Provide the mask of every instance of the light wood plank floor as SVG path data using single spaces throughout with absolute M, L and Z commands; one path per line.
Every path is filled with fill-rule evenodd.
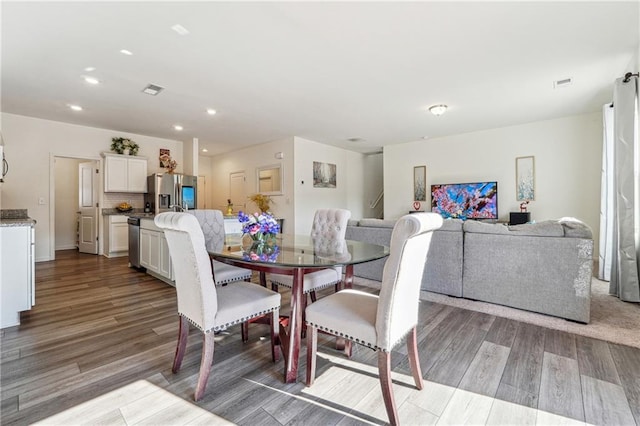
M 1 425 L 48 424 L 244 424 L 249 425 L 318 424 L 383 424 L 387 420 L 378 383 L 375 352 L 356 345 L 351 361 L 332 349 L 332 339 L 320 337 L 317 381 L 311 389 L 304 386 L 304 347 L 298 384 L 283 384 L 283 362 L 271 363 L 266 325 L 251 324 L 249 344 L 242 344 L 237 326 L 218 336 L 212 372 L 204 398 L 198 404 L 192 401 L 202 348 L 200 336 L 192 330 L 182 370 L 172 375 L 171 368 L 177 332 L 175 289 L 127 266 L 127 260 L 79 254 L 75 251 L 58 252 L 56 261 L 36 264 L 36 307 L 22 316 L 22 326 L 1 330 L 0 395 Z M 413 386 L 404 345 L 393 356 L 394 388 L 402 424 L 591 424 L 636 425 L 640 423 L 640 350 L 475 312 L 422 301 L 418 339 L 425 389 L 418 392 Z M 283 290 L 284 304 L 289 302 Z

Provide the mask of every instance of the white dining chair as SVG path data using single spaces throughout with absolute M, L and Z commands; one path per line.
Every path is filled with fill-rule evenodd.
M 316 250 L 321 249 L 335 248 L 339 244 L 344 244 L 347 225 L 348 221 L 351 216 L 351 211 L 343 209 L 320 209 L 315 212 L 312 228 L 311 235 Z M 311 294 L 312 301 L 315 301 L 315 291 L 338 284 L 342 281 L 342 267 L 338 266 L 304 274 L 303 293 L 306 301 L 306 294 Z M 290 288 L 294 285 L 292 275 L 270 274 L 269 278 L 275 291 L 278 286 L 285 286 Z
M 307 341 L 307 386 L 311 386 L 315 378 L 318 330 L 348 339 L 348 340 L 368 347 L 378 352 L 378 369 L 385 407 L 391 424 L 396 426 L 399 422 L 393 392 L 391 373 L 391 351 L 406 337 L 407 343 L 408 355 L 416 387 L 421 390 L 423 386 L 417 347 L 416 328 L 418 319 L 419 297 L 423 272 L 433 232 L 442 226 L 443 221 L 440 215 L 433 213 L 418 213 L 404 216 L 398 220 L 393 229 L 390 246 L 390 256 L 385 264 L 379 296 L 357 290 L 347 289 L 325 297 L 310 305 L 306 309 Z
M 179 334 L 172 371 L 176 373 L 180 368 L 186 347 L 190 323 L 204 334 L 204 338 L 199 376 L 194 396 L 196 401 L 202 397 L 205 391 L 213 360 L 214 348 L 214 332 L 247 321 L 252 318 L 269 314 L 272 359 L 275 363 L 279 358 L 279 349 L 277 345 L 279 329 L 278 319 L 281 300 L 281 295 L 254 283 L 239 282 L 229 286 L 216 286 L 211 270 L 210 259 L 206 249 L 204 235 L 196 217 L 187 213 L 167 212 L 155 216 L 155 224 L 164 231 L 174 268 L 179 319 Z

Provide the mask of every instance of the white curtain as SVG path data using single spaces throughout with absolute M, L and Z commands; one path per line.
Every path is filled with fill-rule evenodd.
M 639 102 L 638 93 L 638 77 L 631 77 L 627 83 L 621 78 L 616 80 L 614 88 L 613 136 L 610 140 L 607 136 L 608 130 L 607 114 L 605 111 L 605 146 L 603 150 L 603 171 L 602 202 L 606 204 L 601 209 L 601 215 L 606 216 L 601 219 L 600 276 L 604 279 L 610 273 L 610 293 L 625 301 L 640 302 L 640 153 L 638 117 Z
M 610 282 L 613 233 L 613 166 L 613 142 L 614 136 L 613 127 L 614 115 L 613 104 L 607 104 L 603 106 L 603 141 L 601 191 L 600 223 L 599 254 L 599 270 L 598 275 L 599 279 Z

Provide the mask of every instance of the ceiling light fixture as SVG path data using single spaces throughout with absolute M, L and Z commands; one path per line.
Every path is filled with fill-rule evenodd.
M 143 93 L 154 96 L 158 95 L 164 88 L 160 86 L 152 84 L 148 84 L 142 91 Z
M 83 70 L 86 72 L 91 72 L 96 70 L 96 68 L 94 67 L 87 67 Z
M 189 34 L 189 31 L 181 25 L 179 24 L 175 24 L 177 25 L 174 25 L 170 28 L 180 35 L 184 35 L 182 36 Z
M 172 127 L 177 131 L 181 131 L 183 130 L 183 126 L 177 124 Z
M 216 110 L 209 108 L 208 110 L 207 108 L 207 113 L 210 115 L 214 115 L 216 114 Z
M 100 83 L 100 82 L 97 78 L 89 76 L 85 76 L 84 78 L 85 82 L 90 83 L 88 84 L 96 85 Z
M 69 104 L 71 105 L 68 105 L 70 109 L 74 110 L 75 111 L 81 111 L 84 109 L 81 106 L 77 105 Z
M 433 115 L 438 116 L 439 116 L 443 114 L 447 111 L 448 107 L 447 105 L 441 104 L 437 104 L 439 105 L 434 105 L 430 107 L 429 106 L 429 110 Z
M 204 148 L 200 151 L 207 153 L 205 152 L 208 152 L 208 149 Z
M 121 53 L 128 56 L 132 56 L 134 54 L 130 51 L 125 49 L 121 49 L 120 52 Z

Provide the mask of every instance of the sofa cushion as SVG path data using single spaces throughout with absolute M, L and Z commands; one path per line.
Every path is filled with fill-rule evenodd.
M 443 221 L 443 225 L 442 226 L 438 231 L 462 231 L 464 222 L 460 219 L 448 218 Z
M 592 239 L 592 232 L 590 228 L 583 222 L 575 218 L 569 217 L 564 217 L 559 219 L 559 223 L 563 226 L 564 232 L 565 237 L 580 238 Z
M 359 224 L 359 220 L 355 219 L 349 219 L 347 223 L 347 226 L 358 226 Z
M 465 232 L 488 234 L 494 234 L 518 236 L 563 237 L 565 234 L 563 227 L 558 221 L 547 221 L 510 226 L 503 225 L 503 224 L 488 223 L 472 220 L 464 222 L 463 228 Z

